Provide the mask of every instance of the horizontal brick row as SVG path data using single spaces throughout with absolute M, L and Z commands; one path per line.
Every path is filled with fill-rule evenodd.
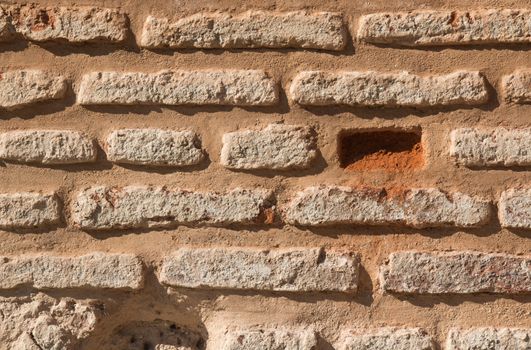
M 143 286 L 143 267 L 140 259 L 132 255 L 118 254 L 95 253 L 87 255 L 72 257 L 67 257 L 47 255 L 4 257 L 0 258 L 0 289 L 10 289 L 21 286 L 28 286 L 38 289 L 58 289 L 91 287 L 89 288 L 138 289 Z
M 161 264 L 156 267 L 158 282 L 171 287 L 201 289 L 219 289 L 294 292 L 329 292 L 356 293 L 359 284 L 360 258 L 357 253 L 323 248 L 286 248 L 266 249 L 247 247 L 238 247 L 201 248 L 183 247 L 161 258 Z M 473 294 L 477 293 L 518 294 L 531 292 L 531 257 L 514 255 L 466 251 L 438 252 L 402 251 L 392 253 L 380 269 L 380 287 L 382 291 L 395 294 Z M 139 257 L 131 254 L 116 254 L 96 252 L 79 256 L 66 256 L 49 254 L 8 256 L 0 258 L 0 289 L 6 290 L 28 286 L 37 289 L 101 288 L 108 289 L 141 289 L 145 278 L 144 264 Z
M 248 49 L 259 48 L 290 48 L 332 50 L 337 51 L 345 48 L 348 35 L 347 24 L 341 13 L 299 11 L 283 12 L 254 10 L 241 13 L 204 12 L 181 18 L 169 18 L 150 15 L 145 20 L 139 43 L 141 47 L 150 48 Z M 412 46 L 531 43 L 530 9 L 484 9 L 484 10 L 462 11 L 440 10 L 369 14 L 361 16 L 355 37 L 359 40 L 368 43 Z M 0 41 L 13 41 L 21 38 L 32 41 L 65 41 L 73 43 L 94 42 L 122 42 L 127 38 L 129 27 L 127 16 L 117 10 L 93 7 L 41 7 L 34 5 L 2 6 L 0 14 Z
M 240 225 L 267 225 L 281 222 L 301 226 L 360 225 L 381 226 L 407 226 L 416 228 L 439 227 L 478 227 L 488 223 L 492 214 L 491 201 L 457 192 L 447 193 L 435 188 L 418 188 L 396 191 L 372 188 L 358 188 L 331 186 L 309 187 L 297 193 L 288 201 L 277 205 L 273 192 L 265 189 L 246 189 L 238 188 L 225 192 L 206 192 L 151 186 L 135 186 L 117 187 L 93 186 L 79 191 L 74 197 L 70 208 L 72 224 L 83 229 L 98 230 L 205 225 L 221 226 Z M 0 227 L 7 229 L 20 229 L 57 225 L 61 220 L 59 199 L 52 193 L 20 192 L 0 194 Z M 501 194 L 498 205 L 498 217 L 503 228 L 531 229 L 531 189 L 509 189 Z
M 230 169 L 268 169 L 273 170 L 306 169 L 311 167 L 317 156 L 316 138 L 313 130 L 309 127 L 294 125 L 271 124 L 261 129 L 237 131 L 224 134 L 222 138 L 223 144 L 220 156 L 220 163 Z M 181 131 L 151 128 L 143 129 L 119 129 L 110 131 L 101 144 L 110 162 L 151 166 L 169 166 L 180 167 L 196 165 L 206 160 L 206 155 L 201 146 L 201 140 L 195 132 L 188 130 Z M 68 130 L 40 130 L 30 129 L 0 132 L 0 159 L 22 163 L 57 164 L 87 163 L 96 161 L 97 149 L 96 141 L 80 132 Z M 531 129 L 479 128 L 464 128 L 453 130 L 450 135 L 450 153 L 457 163 L 470 167 L 507 167 L 514 166 L 525 167 L 531 165 Z
M 2 5 L 0 9 L 0 41 L 5 42 L 23 39 L 36 42 L 53 41 L 64 41 L 74 43 L 97 42 L 109 42 L 114 43 L 124 41 L 127 37 L 129 23 L 126 16 L 116 10 L 91 7 L 40 7 L 35 5 L 9 6 Z
M 155 73 L 106 71 L 88 73 L 82 77 L 77 95 L 77 102 L 82 105 L 219 105 L 242 106 L 270 106 L 279 104 L 278 83 L 263 70 L 209 70 L 195 71 L 167 70 Z M 347 105 L 354 106 L 419 107 L 478 105 L 488 102 L 489 96 L 486 80 L 479 71 L 459 71 L 447 74 L 422 76 L 406 72 L 391 73 L 368 71 L 301 71 L 293 77 L 289 90 L 290 99 L 303 106 Z M 68 81 L 60 75 L 38 70 L 12 70 L 3 73 L 0 82 L 0 107 L 7 109 L 20 108 L 34 103 L 65 98 Z M 507 102 L 526 103 L 530 102 L 531 74 L 529 70 L 520 70 L 503 78 L 502 91 Z
M 445 347 L 438 347 L 433 337 L 428 334 L 424 329 L 416 328 L 383 327 L 370 329 L 354 329 L 344 331 L 333 348 L 337 350 L 380 350 L 384 349 L 403 350 L 433 350 L 443 348 L 447 350 L 497 349 L 526 350 L 531 346 L 531 329 L 521 328 L 472 328 L 464 329 L 455 327 L 450 329 L 447 335 Z M 243 350 L 262 349 L 266 350 L 283 349 L 314 350 L 317 345 L 317 335 L 315 331 L 304 329 L 298 329 L 287 327 L 267 328 L 256 327 L 248 329 L 230 329 L 225 332 L 222 350 Z
M 451 137 L 450 154 L 456 159 L 457 163 L 467 166 L 476 167 L 503 166 L 531 166 L 531 128 L 521 129 L 489 128 L 464 128 L 451 131 Z
M 515 43 L 531 43 L 531 11 L 526 9 L 484 9 L 486 10 L 462 11 L 454 11 L 448 10 L 436 11 L 388 12 L 365 15 L 361 17 L 357 35 L 359 39 L 368 43 L 413 46 L 448 45 Z
M 382 290 L 393 293 L 424 294 L 465 294 L 486 292 L 491 293 L 504 293 L 513 294 L 531 292 L 531 261 L 529 257 L 514 256 L 503 254 L 488 254 L 473 252 L 430 253 L 411 251 L 394 253 L 390 255 L 387 264 L 383 266 L 380 272 L 380 281 Z

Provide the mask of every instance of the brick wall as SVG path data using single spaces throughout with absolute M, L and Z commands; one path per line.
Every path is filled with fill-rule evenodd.
M 138 0 L 84 0 L 77 2 L 43 0 L 36 4 L 5 2 L 0 6 L 0 257 L 0 349 L 313 350 L 530 350 L 531 341 L 531 4 L 521 0 L 342 1 Z

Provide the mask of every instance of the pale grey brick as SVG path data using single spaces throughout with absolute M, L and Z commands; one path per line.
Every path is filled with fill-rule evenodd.
M 0 194 L 0 228 L 29 228 L 38 227 L 56 224 L 60 221 L 59 204 L 58 200 L 54 194 L 45 194 L 33 192 L 20 192 L 18 193 L 4 193 Z
M 37 70 L 12 70 L 0 74 L 0 107 L 6 109 L 14 109 L 38 102 L 64 98 L 67 87 L 65 78 L 59 75 Z
M 402 191 L 396 194 L 388 194 L 385 190 L 371 189 L 360 189 L 334 186 L 310 187 L 298 193 L 283 210 L 285 221 L 291 224 L 307 226 L 324 226 L 340 224 L 371 225 L 404 225 L 418 228 L 454 226 L 461 227 L 474 227 L 483 225 L 489 220 L 491 212 L 490 204 L 478 198 L 459 193 L 445 193 L 437 189 L 413 189 Z
M 519 103 L 531 103 L 531 69 L 521 69 L 523 70 L 518 70 L 509 75 L 504 76 L 502 79 L 502 90 L 506 101 L 510 102 Z M 531 24 L 531 18 L 530 21 Z
M 433 339 L 423 330 L 418 328 L 395 328 L 387 327 L 383 328 L 370 330 L 353 330 L 344 334 L 338 350 L 382 350 L 386 349 L 399 350 L 436 350 Z
M 308 330 L 302 330 L 288 329 L 279 327 L 275 329 L 266 329 L 262 328 L 233 330 L 227 332 L 224 336 L 224 342 L 221 348 L 223 350 L 253 350 L 257 349 L 266 350 L 276 350 L 280 349 L 291 350 L 317 350 L 317 338 L 315 332 Z
M 220 162 L 226 167 L 234 169 L 276 169 L 280 170 L 291 169 L 301 169 L 308 168 L 316 156 L 316 146 L 315 141 L 311 134 L 311 130 L 307 127 L 275 124 L 271 124 L 267 128 L 260 130 L 248 130 L 229 133 L 223 135 L 223 145 Z
M 33 255 L 10 257 L 1 257 L 0 262 L 0 289 L 10 289 L 20 286 L 29 285 L 35 288 L 40 289 L 81 288 L 87 287 L 102 288 L 117 288 L 138 289 L 143 286 L 143 267 L 141 262 L 135 255 L 122 254 L 92 253 L 87 255 L 71 257 L 47 255 Z
M 339 105 L 382 106 L 392 107 L 397 106 L 425 107 L 430 106 L 461 105 L 479 105 L 485 103 L 488 99 L 488 93 L 484 77 L 479 72 L 469 71 L 459 71 L 443 75 L 422 76 L 403 71 L 396 73 L 387 73 L 371 71 L 362 72 L 350 71 L 303 71 L 295 76 L 290 87 L 291 98 L 298 104 L 312 106 Z
M 527 229 L 531 229 L 531 188 L 529 189 L 508 189 L 502 193 L 498 205 L 498 215 L 502 227 Z
M 148 227 L 169 227 L 184 224 L 190 225 L 197 224 L 223 225 L 238 224 L 257 224 L 267 222 L 271 219 L 272 213 L 271 192 L 266 190 L 258 189 L 251 190 L 238 188 L 225 193 L 207 192 L 195 192 L 178 189 L 169 189 L 161 187 L 137 186 L 130 186 L 122 188 L 95 186 L 81 191 L 76 197 L 72 208 L 73 220 L 76 225 L 82 228 L 87 229 L 137 228 Z
M 455 157 L 458 163 L 468 166 L 527 166 L 531 165 L 531 128 L 525 129 L 485 128 L 480 129 L 472 128 L 464 128 L 451 131 L 451 141 L 450 154 Z
M 480 328 L 462 329 L 454 328 L 449 331 L 446 343 L 445 350 L 527 350 L 531 349 L 531 329 L 517 328 Z
M 205 156 L 202 150 L 198 136 L 192 131 L 176 131 L 150 128 L 152 129 L 126 129 L 114 130 L 107 136 L 106 143 L 106 149 L 107 157 L 110 161 L 118 163 L 165 166 L 188 166 L 198 164 L 204 160 Z
M 357 37 L 361 40 L 372 43 L 383 44 L 392 44 L 410 46 L 438 45 L 516 43 L 531 43 L 531 11 L 526 9 L 484 9 L 486 10 L 462 11 L 452 11 L 448 10 L 436 11 L 421 11 L 390 13 L 378 13 L 361 16 Z
M 199 48 L 203 49 L 220 48 L 230 49 L 237 48 L 302 48 L 332 50 L 341 50 L 346 46 L 347 34 L 341 15 L 337 13 L 300 11 L 280 13 L 267 11 L 248 11 L 238 15 L 232 15 L 224 13 L 200 13 L 173 21 L 167 18 L 148 17 L 145 23 L 141 39 L 141 46 L 151 48 Z
M 254 248 L 182 248 L 164 259 L 159 277 L 160 282 L 173 286 L 195 288 L 212 288 L 301 292 L 320 291 L 353 292 L 357 290 L 359 270 L 359 258 L 356 254 L 322 250 L 317 248 L 297 248 L 270 250 Z
M 25 5 L 21 6 L 4 6 L 0 12 L 0 41 L 6 41 L 17 40 L 21 37 L 27 40 L 39 42 L 48 41 L 65 41 L 74 43 L 97 42 L 120 42 L 126 40 L 128 28 L 128 22 L 125 15 L 115 10 L 92 7 L 41 7 L 34 5 Z
M 208 71 L 164 71 L 156 73 L 145 73 L 133 72 L 129 73 L 115 72 L 94 72 L 83 76 L 78 94 L 78 103 L 85 105 L 98 104 L 107 105 L 111 104 L 126 105 L 233 105 L 251 106 L 272 105 L 278 103 L 278 93 L 276 83 L 262 70 L 210 70 Z
M 80 132 L 65 130 L 20 130 L 0 133 L 0 159 L 29 163 L 58 164 L 67 164 L 91 162 L 95 161 L 96 157 L 96 148 L 92 139 Z
M 405 251 L 391 254 L 387 263 L 381 267 L 380 282 L 383 290 L 388 292 L 422 294 L 445 294 L 498 293 L 513 294 L 531 292 L 531 258 L 524 256 L 464 251 L 458 252 L 427 252 Z

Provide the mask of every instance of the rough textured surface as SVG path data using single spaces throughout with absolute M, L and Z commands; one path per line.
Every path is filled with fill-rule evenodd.
M 510 189 L 502 192 L 498 205 L 498 215 L 502 227 L 527 229 L 531 229 L 531 189 Z
M 254 329 L 252 330 L 236 330 L 228 331 L 225 336 L 225 340 L 221 350 L 253 350 L 257 349 L 268 350 L 276 350 L 280 349 L 293 350 L 317 350 L 317 339 L 314 331 L 304 330 L 272 329 Z
M 361 16 L 358 32 L 358 38 L 367 42 L 381 44 L 394 44 L 411 46 L 432 45 L 481 44 L 504 43 L 531 43 L 531 11 L 527 9 L 488 9 L 484 10 L 462 11 L 421 11 L 390 13 L 378 13 Z
M 249 106 L 272 105 L 278 103 L 278 94 L 276 84 L 263 70 L 210 70 L 208 71 L 163 71 L 156 73 L 148 73 L 94 72 L 83 76 L 77 98 L 79 103 L 84 105 L 99 104 L 116 104 L 121 105 L 144 104 L 151 105 L 155 104 L 166 105 L 236 105 Z
M 525 129 L 510 129 L 500 128 L 488 129 L 464 128 L 451 131 L 451 137 L 450 154 L 454 157 L 459 164 L 475 167 L 486 166 L 531 166 L 531 128 Z
M 435 350 L 436 348 L 432 339 L 424 330 L 416 328 L 403 329 L 393 328 L 383 328 L 372 330 L 355 330 L 344 335 L 338 350 L 381 350 L 385 349 L 402 350 Z
M 60 206 L 56 196 L 53 194 L 46 194 L 34 192 L 19 192 L 17 193 L 6 193 L 0 194 L 0 228 L 9 229 L 20 229 L 40 227 L 57 224 L 60 220 L 59 208 Z
M 297 249 L 267 250 L 248 248 L 200 248 L 196 249 L 182 248 L 164 259 L 159 278 L 162 283 L 174 286 L 197 288 L 203 287 L 212 288 L 228 288 L 299 292 L 310 291 L 356 292 L 358 283 L 359 257 L 352 253 L 346 253 L 322 250 L 317 248 L 307 249 Z
M 6 109 L 13 109 L 23 107 L 38 102 L 64 98 L 67 86 L 64 78 L 59 75 L 38 70 L 10 70 L 0 74 L 0 107 Z
M 48 349 L 52 350 L 67 349 L 78 349 L 81 341 L 91 335 L 94 330 L 104 316 L 104 304 L 96 300 L 78 300 L 66 297 L 56 299 L 41 293 L 28 297 L 0 298 L 0 341 L 2 349 L 6 348 L 12 350 L 39 350 Z
M 476 252 L 463 252 L 431 253 L 410 251 L 391 253 L 386 265 L 381 266 L 380 281 L 383 290 L 388 292 L 403 293 L 437 294 L 456 293 L 500 293 L 513 294 L 531 292 L 531 257 L 500 254 L 488 254 Z
M 531 348 L 531 329 L 507 328 L 473 328 L 471 329 L 451 329 L 447 338 L 445 350 L 480 350 L 484 349 L 491 350 L 527 350 Z
M 0 133 L 0 159 L 29 163 L 56 164 L 67 164 L 91 162 L 96 161 L 96 148 L 92 139 L 80 132 L 65 130 L 21 130 L 15 131 Z
M 201 48 L 205 49 L 216 48 L 297 48 L 332 50 L 341 50 L 346 46 L 347 35 L 341 14 L 325 12 L 316 12 L 312 13 L 303 11 L 280 13 L 264 11 L 248 11 L 237 15 L 233 15 L 221 13 L 200 13 L 171 22 L 168 18 L 158 18 L 150 15 L 146 20 L 141 39 L 141 46 L 151 48 Z
M 127 38 L 128 22 L 126 16 L 113 9 L 108 9 L 92 7 L 41 7 L 31 4 L 23 6 L 4 6 L 0 12 L 0 41 L 7 41 L 16 40 L 20 37 L 29 40 L 38 42 L 59 40 L 74 43 L 97 42 L 121 42 Z
M 316 156 L 316 147 L 314 138 L 312 136 L 310 128 L 299 126 L 272 124 L 262 130 L 250 130 L 227 133 L 223 135 L 223 145 L 220 162 L 226 167 L 234 169 L 277 169 L 281 170 L 290 169 L 301 169 L 308 168 L 314 160 Z
M 178 189 L 173 190 L 160 187 L 130 186 L 123 188 L 107 188 L 103 186 L 95 186 L 82 191 L 77 196 L 72 209 L 74 223 L 83 229 L 139 228 L 144 227 L 169 227 L 181 224 L 199 224 L 203 223 L 216 225 L 241 224 L 253 224 L 264 223 L 268 218 L 264 217 L 271 207 L 271 193 L 266 190 L 259 190 L 235 189 L 225 193 L 203 192 L 195 192 Z
M 201 144 L 197 135 L 192 131 L 177 131 L 158 129 L 120 129 L 112 132 L 107 136 L 106 143 L 106 152 L 108 160 L 118 163 L 165 166 L 188 166 L 198 164 L 204 160 L 205 156 L 201 148 Z
M 133 255 L 125 254 L 92 253 L 88 255 L 71 257 L 66 257 L 47 255 L 34 255 L 11 257 L 2 257 L 0 265 L 0 289 L 9 289 L 25 285 L 29 285 L 39 289 L 81 288 L 85 287 L 102 288 L 119 288 L 138 289 L 143 286 L 143 267 L 139 259 Z
M 296 102 L 302 105 L 315 106 L 334 105 L 389 106 L 412 106 L 419 107 L 453 105 L 479 105 L 485 103 L 488 99 L 488 91 L 483 77 L 479 72 L 465 71 L 459 71 L 445 75 L 425 76 L 420 76 L 403 71 L 398 73 L 387 73 L 371 71 L 364 72 L 304 71 L 295 76 L 290 87 L 291 98 Z
M 518 70 L 509 75 L 504 76 L 502 80 L 502 90 L 506 101 L 510 102 L 521 103 L 531 103 L 531 68 L 526 70 Z
M 413 189 L 389 193 L 384 190 L 370 189 L 359 189 L 346 187 L 328 186 L 310 187 L 298 193 L 284 209 L 284 214 L 286 222 L 298 225 L 312 226 L 346 224 L 367 225 L 405 225 L 419 228 L 452 226 L 463 227 L 471 227 L 480 226 L 489 220 L 491 212 L 489 202 L 460 193 L 447 194 L 437 189 Z
M 106 345 L 106 349 L 126 350 L 144 350 L 147 348 L 155 350 L 204 350 L 205 342 L 204 338 L 197 332 L 170 321 L 162 320 L 156 320 L 152 322 L 142 321 L 130 322 L 121 326 L 115 330 L 111 340 Z

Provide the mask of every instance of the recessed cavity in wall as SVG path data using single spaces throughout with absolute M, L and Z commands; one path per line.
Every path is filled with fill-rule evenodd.
M 423 167 L 424 163 L 424 151 L 421 139 L 421 134 L 420 130 L 409 130 L 388 129 L 384 130 L 346 130 L 341 132 L 338 137 L 338 153 L 341 167 L 350 170 L 357 171 L 377 169 L 382 169 L 388 171 L 403 171 L 419 169 Z

